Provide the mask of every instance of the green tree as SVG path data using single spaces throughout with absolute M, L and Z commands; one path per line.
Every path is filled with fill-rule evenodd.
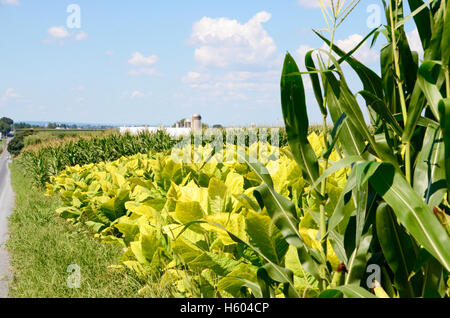
M 2 117 L 1 119 L 0 117 L 0 132 L 4 135 L 8 134 L 11 130 L 14 122 L 12 119 L 6 117 Z
M 24 139 L 23 135 L 20 135 L 15 137 L 9 142 L 8 147 L 8 152 L 14 156 L 16 156 L 20 154 L 20 152 L 24 147 Z
M 19 133 L 15 135 L 15 137 L 9 142 L 8 147 L 8 152 L 14 156 L 18 156 L 24 147 L 25 145 L 25 137 L 33 134 L 33 130 L 27 130 Z

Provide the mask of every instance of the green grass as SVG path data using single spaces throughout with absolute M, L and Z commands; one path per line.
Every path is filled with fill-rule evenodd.
M 12 269 L 14 276 L 10 289 L 10 296 L 17 298 L 123 298 L 139 297 L 138 292 L 145 284 L 130 272 L 120 272 L 107 269 L 109 265 L 118 264 L 118 260 L 122 252 L 119 246 L 104 244 L 93 239 L 93 235 L 84 226 L 75 226 L 58 217 L 54 211 L 61 205 L 58 197 L 46 197 L 41 189 L 30 186 L 31 180 L 23 174 L 21 167 L 16 163 L 11 164 L 12 181 L 16 196 L 16 206 L 10 219 L 10 239 L 7 244 L 10 253 Z M 67 271 L 67 267 L 72 264 L 78 264 L 81 269 L 81 289 L 71 289 L 67 287 L 67 280 L 70 275 Z M 163 292 L 153 291 L 145 296 L 158 297 L 163 296 Z

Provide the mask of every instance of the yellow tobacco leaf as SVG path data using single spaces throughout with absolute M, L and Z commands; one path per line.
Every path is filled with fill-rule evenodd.
M 322 248 L 320 242 L 317 238 L 318 230 L 313 229 L 301 228 L 300 227 L 299 231 L 306 245 L 317 250 L 321 250 Z M 327 258 L 328 260 L 331 264 L 333 268 L 337 268 L 339 266 L 340 262 L 333 249 L 328 239 L 327 244 Z

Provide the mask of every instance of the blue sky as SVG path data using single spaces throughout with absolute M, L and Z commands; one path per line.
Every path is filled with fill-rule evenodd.
M 96 0 L 0 0 L 0 115 L 10 117 L 17 121 L 46 121 L 121 124 L 134 124 L 169 125 L 196 112 L 202 114 L 204 121 L 210 124 L 237 125 L 280 125 L 282 119 L 279 92 L 279 83 L 284 52 L 290 51 L 303 67 L 302 56 L 309 48 L 322 48 L 322 43 L 310 30 L 324 28 L 326 24 L 315 0 L 234 0 L 222 1 L 190 0 L 158 1 L 140 0 L 118 1 Z M 369 5 L 382 2 L 363 0 L 338 30 L 337 39 L 342 47 L 351 49 L 370 29 L 367 24 Z M 378 70 L 377 48 L 381 46 L 381 39 L 374 50 L 365 45 L 359 54 L 361 61 Z M 66 7 L 75 3 L 81 10 L 81 28 L 70 28 L 66 21 L 69 15 Z M 306 82 L 310 120 L 313 124 L 321 119 L 310 88 Z M 414 44 L 416 36 L 412 29 L 407 30 Z M 354 88 L 358 89 L 358 82 L 351 78 Z

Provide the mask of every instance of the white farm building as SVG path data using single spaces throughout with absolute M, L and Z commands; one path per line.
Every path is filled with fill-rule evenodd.
M 119 130 L 121 134 L 129 133 L 133 135 L 139 134 L 139 133 L 147 131 L 147 132 L 152 133 L 156 132 L 160 130 L 164 130 L 170 135 L 174 137 L 177 137 L 187 135 L 191 133 L 191 128 L 177 128 L 157 127 L 120 127 Z
M 146 127 L 148 126 L 142 127 L 118 127 L 121 134 L 129 133 L 135 135 L 145 131 L 152 133 L 156 132 L 160 130 L 164 130 L 170 135 L 174 137 L 178 137 L 190 134 L 193 131 L 202 131 L 201 115 L 197 114 L 192 115 L 192 119 L 190 118 L 185 119 L 183 125 L 180 121 L 176 123 L 176 128 L 162 127 Z

